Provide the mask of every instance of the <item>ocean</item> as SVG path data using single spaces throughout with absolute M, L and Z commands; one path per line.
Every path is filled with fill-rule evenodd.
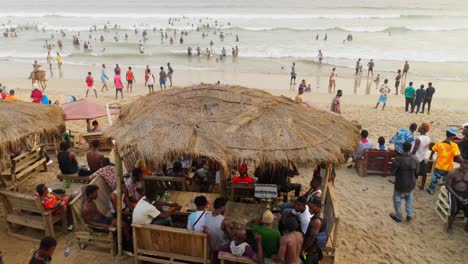
M 155 67 L 171 62 L 175 68 L 198 71 L 225 70 L 279 74 L 288 72 L 292 61 L 296 61 L 298 74 L 313 73 L 318 66 L 317 57 L 319 49 L 324 53 L 324 65 L 331 64 L 322 74 L 327 74 L 331 66 L 354 68 L 356 58 L 362 58 L 365 66 L 370 58 L 376 62 L 375 70 L 390 76 L 408 60 L 411 66 L 410 71 L 421 79 L 461 81 L 468 81 L 468 1 L 441 0 L 421 0 L 417 1 L 401 0 L 330 0 L 326 1 L 300 0 L 237 0 L 206 0 L 194 1 L 184 0 L 162 1 L 147 0 L 127 1 L 120 0 L 80 1 L 62 0 L 4 1 L 0 13 L 0 31 L 15 29 L 18 38 L 0 37 L 0 60 L 30 63 L 35 59 L 44 64 L 47 52 L 46 43 L 54 45 L 52 53 L 61 52 L 65 64 L 90 65 L 98 66 L 103 63 L 129 65 L 136 67 L 151 65 Z M 212 48 L 214 54 L 220 54 L 223 47 L 227 48 L 228 58 L 218 64 L 214 56 L 210 59 L 187 56 L 187 47 L 207 49 L 211 40 L 214 44 Z M 144 54 L 139 53 L 139 44 L 146 29 L 148 38 L 143 44 Z M 237 45 L 239 49 L 239 58 L 230 58 L 231 49 Z M 93 51 L 87 52 L 83 50 L 83 42 L 90 42 Z M 80 46 L 74 46 L 71 41 L 74 35 L 79 36 Z M 181 30 L 188 33 L 180 45 Z M 173 46 L 169 42 L 175 30 L 176 34 Z M 58 49 L 57 40 L 63 41 L 63 49 Z M 353 41 L 345 41 L 348 34 L 352 34 Z M 225 36 L 222 41 L 220 37 L 221 32 Z M 104 41 L 99 41 L 102 34 Z M 113 38 L 118 35 L 118 42 Z

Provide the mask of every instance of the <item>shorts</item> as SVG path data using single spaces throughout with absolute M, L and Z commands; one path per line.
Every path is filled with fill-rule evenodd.
M 148 88 L 153 88 L 153 84 L 148 84 Z
M 87 88 L 89 91 L 91 89 L 96 90 L 94 85 L 90 87 L 89 85 Z
M 105 79 L 100 81 L 103 83 L 101 84 L 106 85 L 106 80 Z
M 165 85 L 166 83 L 166 81 L 164 80 L 160 80 L 159 84 L 160 82 L 160 85 Z
M 418 172 L 417 175 L 418 176 L 427 176 L 427 171 L 426 164 L 425 160 L 422 160 L 419 164 L 420 167 Z
M 173 73 L 172 75 L 172 73 L 168 73 L 168 78 L 172 78 Z
M 451 207 L 450 216 L 454 217 L 458 214 L 459 210 L 464 210 L 464 216 L 467 217 L 468 217 L 468 205 L 463 205 L 461 201 L 458 200 L 455 196 L 450 193 L 449 194 L 449 200 Z M 465 192 L 455 192 L 464 199 L 468 199 L 468 191 L 463 191 Z
M 388 99 L 387 97 L 383 96 L 379 96 L 378 103 L 386 104 Z
M 395 88 L 398 88 L 400 84 L 400 81 L 396 81 L 395 84 Z
M 296 75 L 291 75 L 291 80 L 295 79 L 294 80 L 296 79 Z
M 133 80 L 127 80 L 128 85 L 129 84 L 133 84 Z

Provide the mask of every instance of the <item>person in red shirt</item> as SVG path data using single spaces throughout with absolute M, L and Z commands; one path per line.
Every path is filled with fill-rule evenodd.
M 7 95 L 4 91 L 6 90 L 1 88 L 0 87 L 0 96 L 3 101 L 7 96 Z M 1 83 L 0 86 L 1 87 Z
M 59 215 L 60 213 L 60 209 L 61 207 L 66 208 L 69 197 L 68 196 L 61 199 L 58 198 L 54 195 L 50 193 L 48 188 L 46 184 L 40 184 L 36 186 L 36 192 L 40 199 L 43 205 L 46 210 L 51 210 L 58 209 L 53 212 L 54 215 Z
M 238 168 L 238 170 L 240 174 L 240 176 L 233 177 L 232 182 L 234 183 L 238 183 L 253 184 L 253 178 L 249 176 L 248 175 L 248 167 L 246 163 L 244 161 Z
M 130 67 L 128 67 L 128 70 L 126 74 L 127 86 L 127 92 L 132 92 L 133 84 L 133 83 L 135 80 L 132 70 L 132 68 Z
M 37 83 L 34 83 L 34 88 L 31 94 L 31 98 L 33 103 L 41 103 L 42 98 L 43 96 L 42 92 L 38 89 L 38 87 Z
M 98 98 L 96 89 L 94 85 L 94 80 L 91 74 L 91 72 L 88 72 L 88 76 L 86 78 L 87 89 L 86 93 L 86 97 L 88 97 L 88 93 L 90 89 L 94 90 L 94 92 L 97 99 L 97 96 Z

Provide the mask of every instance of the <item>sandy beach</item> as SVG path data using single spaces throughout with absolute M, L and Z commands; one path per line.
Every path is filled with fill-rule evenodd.
M 447 263 L 460 264 L 465 263 L 468 256 L 468 236 L 463 232 L 461 223 L 456 224 L 454 235 L 448 236 L 444 231 L 444 224 L 434 210 L 436 197 L 415 189 L 414 208 L 414 221 L 410 224 L 396 224 L 387 215 L 393 211 L 392 201 L 393 185 L 387 181 L 393 177 L 370 176 L 365 178 L 359 177 L 354 170 L 343 167 L 337 171 L 336 186 L 338 210 L 341 219 L 339 228 L 337 256 L 337 263 L 411 263 L 430 264 Z M 379 136 L 384 136 L 388 141 L 395 132 L 413 122 L 419 123 L 430 122 L 432 127 L 429 135 L 433 141 L 443 139 L 445 129 L 450 126 L 458 126 L 467 121 L 466 99 L 435 96 L 433 103 L 433 109 L 430 115 L 417 115 L 405 113 L 403 107 L 403 97 L 391 95 L 388 106 L 384 111 L 374 109 L 378 94 L 372 86 L 370 95 L 346 93 L 342 101 L 342 113 L 347 118 L 358 122 L 369 131 L 371 141 L 376 143 Z M 125 257 L 117 261 L 107 255 L 79 252 L 77 246 L 72 244 L 73 232 L 59 238 L 59 246 L 53 263 L 132 263 L 133 259 Z M 6 227 L 3 208 L 0 212 L 0 248 L 3 252 L 5 263 L 25 263 L 35 248 L 36 244 L 15 239 L 6 235 Z M 83 81 L 71 78 L 49 80 L 46 93 L 52 101 L 59 100 L 63 103 L 67 95 L 75 95 L 78 99 L 83 98 L 85 90 Z M 282 95 L 293 98 L 296 92 L 288 90 L 288 82 L 287 75 L 279 76 L 265 76 L 241 74 L 237 77 L 242 80 L 239 84 L 262 89 L 268 88 L 270 84 L 281 81 L 287 89 L 265 89 L 276 95 Z M 20 99 L 28 102 L 31 89 L 29 81 L 23 78 L 0 76 L 1 81 L 9 88 L 15 88 Z M 55 161 L 49 168 L 49 173 L 40 173 L 21 188 L 21 192 L 32 192 L 36 184 L 46 181 L 53 181 L 59 167 Z M 204 82 L 214 82 L 218 79 L 211 72 L 208 76 L 201 73 L 188 73 L 178 72 L 176 84 L 186 85 L 204 80 Z M 305 95 L 304 100 L 328 109 L 333 95 L 326 93 L 314 91 Z M 297 181 L 306 186 L 311 176 L 311 169 L 303 168 Z M 133 95 L 124 94 L 127 98 L 143 95 L 147 92 L 140 81 L 136 83 Z M 352 90 L 354 79 L 340 79 L 338 89 Z M 111 91 L 99 94 L 99 100 L 105 102 L 115 101 L 114 91 L 111 87 Z M 85 128 L 84 122 L 67 122 L 67 128 L 84 132 Z M 82 161 L 87 147 L 85 143 L 76 151 Z M 64 257 L 63 252 L 68 245 L 72 245 L 72 251 L 70 257 Z M 101 119 L 104 128 L 108 126 L 106 119 Z

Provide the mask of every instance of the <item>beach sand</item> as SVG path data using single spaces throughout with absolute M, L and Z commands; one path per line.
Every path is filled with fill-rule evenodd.
M 341 219 L 338 234 L 337 263 L 405 263 L 435 264 L 444 263 L 463 264 L 468 258 L 468 235 L 463 232 L 461 223 L 456 224 L 453 236 L 448 236 L 444 231 L 444 224 L 435 211 L 436 195 L 430 195 L 423 191 L 415 190 L 414 199 L 414 221 L 410 224 L 404 223 L 398 224 L 392 221 L 388 215 L 393 211 L 392 199 L 393 187 L 388 181 L 391 177 L 369 176 L 365 178 L 359 177 L 354 170 L 344 167 L 337 171 L 336 186 L 338 212 Z M 378 136 L 384 136 L 388 141 L 393 134 L 402 127 L 408 127 L 411 122 L 431 122 L 432 128 L 429 135 L 433 141 L 443 139 L 447 127 L 454 125 L 459 126 L 467 121 L 466 101 L 460 99 L 446 98 L 435 96 L 431 115 L 417 115 L 405 113 L 403 107 L 404 97 L 391 95 L 387 108 L 383 111 L 373 109 L 378 97 L 373 86 L 370 95 L 354 95 L 345 93 L 342 102 L 342 113 L 348 119 L 358 121 L 370 134 L 369 139 L 376 144 Z M 5 264 L 26 263 L 37 245 L 10 237 L 6 233 L 3 207 L 0 211 L 0 249 L 3 253 Z M 126 257 L 118 261 L 105 254 L 79 252 L 77 247 L 73 244 L 71 255 L 66 258 L 63 253 L 66 247 L 73 242 L 73 233 L 59 237 L 59 245 L 53 263 L 133 263 L 133 259 Z M 74 95 L 81 99 L 85 93 L 84 80 L 76 78 L 51 80 L 46 91 L 51 100 L 59 100 L 63 103 L 67 95 Z M 287 75 L 277 76 L 269 79 L 264 76 L 242 75 L 238 78 L 250 77 L 247 81 L 239 83 L 252 87 L 267 88 L 271 82 L 282 80 L 287 88 L 283 90 L 274 89 L 268 91 L 276 95 L 294 97 L 296 92 L 288 91 Z M 5 77 L 0 80 L 10 88 L 15 88 L 20 99 L 28 102 L 31 85 L 29 81 L 18 77 Z M 49 172 L 36 175 L 19 191 L 31 192 L 36 184 L 42 182 L 53 181 L 58 170 L 57 162 L 49 166 Z M 314 91 L 305 95 L 305 100 L 328 109 L 333 95 L 326 93 L 318 93 Z M 304 185 L 305 190 L 311 177 L 311 169 L 301 169 L 302 174 L 296 180 Z M 75 121 L 66 123 L 71 130 L 85 132 L 85 122 Z M 352 91 L 353 79 L 341 79 L 337 87 Z M 106 102 L 113 101 L 115 95 L 112 87 L 111 92 L 101 93 L 99 100 Z M 134 95 L 144 95 L 146 90 L 139 81 L 134 88 Z M 77 152 L 82 160 L 87 147 L 83 145 Z M 206 81 L 215 82 L 216 78 L 207 76 Z M 100 119 L 103 127 L 109 126 L 104 119 Z M 176 77 L 189 80 L 194 76 Z M 196 80 L 203 77 L 197 75 Z M 184 81 L 178 83 L 190 84 Z

